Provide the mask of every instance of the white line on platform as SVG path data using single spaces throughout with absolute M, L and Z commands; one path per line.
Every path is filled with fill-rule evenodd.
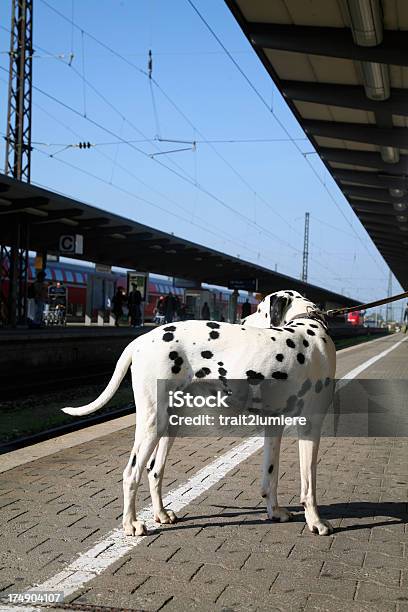
M 132 538 L 124 535 L 122 529 L 117 528 L 108 533 L 106 537 L 87 551 L 81 554 L 63 570 L 43 583 L 32 587 L 29 591 L 63 591 L 66 597 L 80 589 L 87 583 L 102 573 L 110 566 L 144 540 L 145 536 Z M 185 483 L 167 494 L 163 501 L 166 507 L 171 507 L 175 512 L 179 512 L 186 506 L 222 479 L 226 474 L 261 448 L 264 438 L 254 437 L 246 440 L 200 470 Z M 366 361 L 346 374 L 341 380 L 350 380 L 355 378 L 363 371 L 388 354 L 403 343 L 407 338 L 405 338 L 384 351 Z M 157 530 L 157 526 L 152 517 L 152 506 L 147 506 L 137 516 L 145 521 L 147 527 L 150 532 Z M 1 610 L 19 612 L 39 612 L 36 607 L 6 605 Z

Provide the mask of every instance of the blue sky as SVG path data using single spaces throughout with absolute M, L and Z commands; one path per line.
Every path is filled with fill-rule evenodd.
M 33 82 L 33 124 L 32 183 L 36 183 L 155 227 L 294 276 L 301 274 L 304 213 L 311 212 L 309 281 L 363 300 L 383 297 L 387 292 L 388 268 L 316 154 L 307 157 L 332 195 L 332 200 L 301 154 L 252 90 L 186 0 L 147 0 L 35 0 Z M 314 151 L 222 0 L 194 0 L 197 7 L 289 131 L 303 152 Z M 10 14 L 8 1 L 1 3 L 0 85 L 2 100 L 6 101 Z M 153 76 L 160 87 L 150 84 L 146 74 L 149 48 L 153 55 Z M 206 143 L 202 140 L 269 140 L 265 142 Z M 88 33 L 125 57 L 126 63 L 91 38 Z M 86 140 L 97 146 L 84 150 L 70 146 Z M 180 148 L 189 150 L 150 158 L 151 154 Z M 5 134 L 6 114 L 3 102 L 0 131 Z M 157 138 L 188 141 L 184 143 L 158 142 Z M 51 96 L 76 110 L 76 114 L 49 97 Z M 68 18 L 64 19 L 49 7 L 53 7 Z M 395 293 L 401 289 L 394 278 Z M 197 141 L 195 151 L 188 143 Z M 4 145 L 0 161 L 4 166 Z M 78 28 L 69 24 L 72 17 Z

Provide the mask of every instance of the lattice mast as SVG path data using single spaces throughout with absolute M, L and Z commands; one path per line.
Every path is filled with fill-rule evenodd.
M 303 262 L 301 279 L 303 282 L 307 282 L 308 276 L 308 270 L 309 248 L 309 229 L 310 213 L 306 211 L 305 216 L 304 238 L 303 257 Z
M 11 0 L 11 27 L 8 102 L 5 162 L 5 174 L 23 182 L 30 182 L 31 160 L 32 68 L 33 0 Z M 8 245 L 0 244 L 0 296 L 7 305 L 6 323 L 14 327 L 19 323 L 25 323 L 27 315 L 27 293 L 29 238 L 29 225 L 23 216 L 16 215 L 13 231 Z M 9 280 L 7 301 L 5 289 L 7 275 Z
M 391 322 L 393 318 L 393 308 L 391 303 L 388 303 L 386 307 L 386 322 Z M 388 283 L 388 289 L 387 296 L 390 297 L 392 296 L 392 272 L 390 268 L 389 272 Z
M 9 81 L 5 164 L 5 173 L 19 180 L 30 182 L 31 140 L 32 83 L 32 62 L 33 50 L 32 46 L 33 26 L 33 0 L 12 0 Z

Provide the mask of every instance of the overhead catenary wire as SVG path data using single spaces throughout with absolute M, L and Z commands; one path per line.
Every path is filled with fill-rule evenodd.
M 126 59 L 115 51 L 92 35 L 87 32 L 75 24 L 74 25 L 79 29 L 87 35 L 107 49 L 115 55 L 126 61 Z M 220 203 L 225 206 L 225 203 L 223 202 L 216 196 L 201 186 L 196 184 L 193 186 L 195 186 L 201 190 L 202 192 L 211 197 Z M 244 215 L 238 211 L 227 205 L 228 209 L 233 211 L 235 215 L 236 213 L 248 223 L 252 221 Z M 300 252 L 300 250 L 287 243 L 275 235 L 270 232 L 266 233 L 277 239 L 286 244 L 297 252 Z M 57 13 L 62 17 L 68 21 L 70 21 L 65 16 L 50 5 L 44 0 L 41 1 Z M 241 175 L 230 165 L 228 161 L 224 159 L 225 163 L 239 176 L 241 180 L 245 181 Z M 266 234 L 265 230 L 257 224 L 255 224 L 258 231 Z M 128 62 L 133 67 L 137 69 L 146 76 L 146 73 L 142 70 L 137 68 L 132 62 Z M 159 163 L 169 170 L 175 172 L 164 164 Z M 181 176 L 176 172 L 177 175 L 184 180 L 186 179 Z M 290 225 L 287 220 L 282 217 L 283 220 Z M 293 142 L 293 138 L 288 138 L 289 141 Z M 209 143 L 205 138 L 202 142 Z M 145 155 L 147 154 L 143 151 L 138 151 Z M 247 186 L 252 190 L 252 188 L 247 182 Z M 54 98 L 55 102 L 56 101 L 60 103 L 62 102 Z M 92 122 L 95 126 L 98 123 L 93 121 Z M 99 125 L 100 129 L 104 129 L 104 127 Z M 166 96 L 169 100 L 169 97 L 161 90 Z M 45 95 L 46 95 L 46 92 L 41 92 Z M 197 183 L 195 180 L 192 184 Z M 75 111 L 76 113 L 76 109 L 70 109 Z M 121 141 L 125 142 L 122 138 Z M 275 209 L 273 213 L 276 213 Z M 155 84 L 160 87 L 157 83 Z M 319 265 L 321 265 L 319 261 Z M 327 268 L 326 266 L 322 266 Z
M 193 0 L 186 0 L 215 39 L 243 77 L 249 86 L 286 134 L 290 137 L 290 133 L 286 127 L 276 114 L 273 109 L 268 103 L 243 70 L 200 12 L 192 1 Z M 318 179 L 333 202 L 347 223 L 352 229 L 354 233 L 376 265 L 381 269 L 381 267 L 359 235 L 352 224 L 342 210 L 336 199 L 330 191 L 322 178 L 310 162 L 307 156 L 305 156 L 300 148 L 295 141 L 292 141 L 298 151 L 309 166 L 314 174 Z

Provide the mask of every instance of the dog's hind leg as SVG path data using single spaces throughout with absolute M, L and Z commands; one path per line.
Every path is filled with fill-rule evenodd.
M 322 420 L 319 415 L 315 415 L 310 419 L 311 423 L 310 431 L 306 434 L 302 433 L 302 429 L 299 425 L 299 449 L 301 484 L 301 495 L 300 499 L 305 511 L 305 517 L 309 530 L 320 535 L 328 535 L 333 532 L 333 528 L 329 522 L 322 519 L 319 515 L 316 499 L 316 476 L 317 460 L 320 438 Z
M 155 427 L 147 430 L 138 424 L 137 427 L 135 441 L 128 463 L 123 474 L 123 492 L 124 498 L 123 521 L 123 528 L 126 535 L 146 535 L 147 531 L 144 522 L 136 519 L 136 509 L 135 505 L 136 499 L 136 494 L 143 470 L 151 454 L 158 442 L 158 434 Z
M 265 428 L 264 439 L 263 477 L 262 482 L 262 489 L 261 493 L 263 498 L 267 499 L 267 510 L 268 518 L 284 522 L 288 521 L 292 516 L 290 512 L 279 506 L 277 492 L 279 476 L 279 459 L 281 442 L 284 426 L 269 426 Z
M 150 491 L 152 500 L 155 521 L 164 524 L 177 522 L 177 518 L 174 512 L 170 509 L 166 510 L 163 505 L 162 496 L 162 484 L 166 460 L 171 447 L 174 441 L 174 437 L 162 436 L 147 466 Z

